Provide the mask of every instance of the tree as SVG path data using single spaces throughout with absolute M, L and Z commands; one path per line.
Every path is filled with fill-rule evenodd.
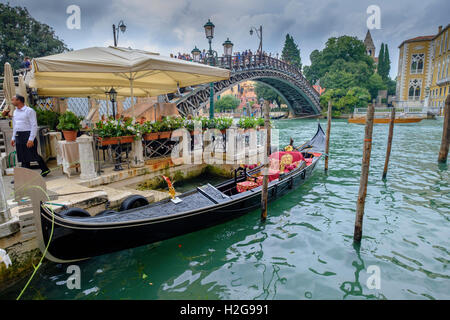
M 0 4 L 0 73 L 3 74 L 4 63 L 9 62 L 14 69 L 19 69 L 22 61 L 25 56 L 34 57 L 39 57 L 63 52 L 69 50 L 65 43 L 56 36 L 52 28 L 46 24 L 39 22 L 32 17 L 25 7 L 12 7 L 8 4 Z
M 370 95 L 374 98 L 376 98 L 378 95 L 378 91 L 381 90 L 385 90 L 388 88 L 387 87 L 381 76 L 377 73 L 374 73 L 369 79 L 367 87 L 368 91 L 369 89 Z
M 385 51 L 385 47 L 384 43 L 382 43 L 380 49 L 378 57 L 378 61 L 377 70 L 378 74 L 383 77 L 384 72 L 385 68 L 384 62 L 385 63 L 384 55 Z
M 222 112 L 228 110 L 233 110 L 237 108 L 240 104 L 241 103 L 240 99 L 239 99 L 232 95 L 227 95 L 223 96 L 215 102 L 215 108 L 221 111 Z
M 366 107 L 371 98 L 371 96 L 368 90 L 364 88 L 355 86 L 347 90 L 343 89 L 328 89 L 320 98 L 320 103 L 322 106 L 325 113 L 327 109 L 328 101 L 331 99 L 333 103 L 332 116 L 339 116 L 343 114 L 348 114 L 352 113 L 355 107 Z
M 267 85 L 264 84 L 259 82 L 256 82 L 254 88 L 255 88 L 255 92 L 257 96 L 258 102 L 262 97 L 262 99 L 270 101 L 270 102 L 275 101 L 279 107 L 284 103 L 285 105 L 286 103 L 282 97 L 273 89 Z
M 337 37 L 333 37 L 327 40 L 325 47 L 322 51 L 315 50 L 310 54 L 311 66 L 304 66 L 304 75 L 310 83 L 314 83 L 319 79 L 322 86 L 326 88 L 338 88 L 342 86 L 347 89 L 353 86 L 360 86 L 365 84 L 374 71 L 374 64 L 373 59 L 366 54 L 366 49 L 364 43 L 355 37 L 345 36 Z M 340 78 L 344 75 L 344 79 Z
M 282 60 L 287 62 L 294 66 L 298 67 L 301 70 L 302 66 L 300 54 L 300 50 L 294 40 L 293 37 L 288 34 L 287 33 L 285 40 L 284 46 L 282 51 L 281 58 Z

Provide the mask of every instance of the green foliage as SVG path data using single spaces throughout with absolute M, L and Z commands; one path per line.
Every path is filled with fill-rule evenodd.
M 83 118 L 84 117 L 79 117 L 72 112 L 71 111 L 67 111 L 60 115 L 58 119 L 59 123 L 58 122 L 57 129 L 60 130 L 64 130 L 69 131 L 73 130 L 78 131 L 81 127 L 80 121 L 81 122 Z
M 343 89 L 330 89 L 325 92 L 320 98 L 320 103 L 324 110 L 326 111 L 328 107 L 328 101 L 331 99 L 333 102 L 332 116 L 339 116 L 343 114 L 347 114 L 352 113 L 355 107 L 366 107 L 370 101 L 371 97 L 369 92 L 367 89 L 360 87 L 353 87 L 347 90 Z
M 281 104 L 287 104 L 281 96 L 273 89 L 269 86 L 265 84 L 260 82 L 256 82 L 254 88 L 255 88 L 255 92 L 257 96 L 258 102 L 262 97 L 262 99 L 270 101 L 270 102 L 274 101 L 279 105 L 277 106 L 281 106 Z
M 379 55 L 378 60 L 378 67 L 377 69 L 379 74 L 386 83 L 389 78 L 390 66 L 391 62 L 389 56 L 389 52 L 387 44 L 382 44 Z
M 101 121 L 97 122 L 94 131 L 99 137 L 106 138 L 110 137 L 131 136 L 131 135 L 140 136 L 144 129 L 139 123 L 135 123 L 131 118 L 115 120 L 111 118 L 106 121 Z
M 368 56 L 363 42 L 355 37 L 346 36 L 342 36 L 338 38 L 332 37 L 326 42 L 325 47 L 322 51 L 314 50 L 310 55 L 311 65 L 304 68 L 304 75 L 310 83 L 314 83 L 320 79 L 322 87 L 329 88 L 343 88 L 347 89 L 353 86 L 360 86 L 367 82 L 369 77 L 374 73 L 374 66 L 372 58 Z
M 256 119 L 251 117 L 241 117 L 238 122 L 238 127 L 244 129 L 248 129 L 256 127 Z
M 38 107 L 34 107 L 32 108 L 36 111 L 37 121 L 39 126 L 45 126 L 49 127 L 50 130 L 56 130 L 59 122 L 60 113 L 55 112 L 51 110 L 43 109 L 42 109 Z
M 1 3 L 0 8 L 0 74 L 3 74 L 4 63 L 9 61 L 14 69 L 19 69 L 22 61 L 25 56 L 34 57 L 39 57 L 63 52 L 68 50 L 66 44 L 56 36 L 52 28 L 46 24 L 41 23 L 34 19 L 24 7 L 13 7 L 8 4 Z
M 373 98 L 376 98 L 378 95 L 378 91 L 381 90 L 385 90 L 388 88 L 387 87 L 381 76 L 377 73 L 375 73 L 369 78 L 367 86 L 370 93 Z
M 227 95 L 223 96 L 215 102 L 215 108 L 220 111 L 222 112 L 228 110 L 233 110 L 237 108 L 240 104 L 241 103 L 240 99 L 239 99 L 232 95 Z
M 300 54 L 300 50 L 294 40 L 293 37 L 288 34 L 286 36 L 284 45 L 281 56 L 281 59 L 301 69 L 302 67 L 301 59 Z
M 225 130 L 231 127 L 233 123 L 233 119 L 231 118 L 223 117 L 219 117 L 221 118 L 216 118 L 214 119 L 216 124 L 215 127 L 220 130 Z

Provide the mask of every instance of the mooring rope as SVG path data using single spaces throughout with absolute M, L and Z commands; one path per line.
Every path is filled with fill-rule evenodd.
M 52 214 L 52 224 L 49 239 L 46 246 L 41 258 L 40 257 L 39 263 L 35 267 L 33 263 L 33 266 L 34 270 L 32 274 L 22 290 L 16 299 L 16 300 L 20 300 L 21 297 L 28 287 L 31 281 L 34 277 L 37 271 L 41 265 L 45 256 L 48 251 L 49 246 L 51 242 L 54 230 L 54 216 L 55 218 L 54 212 L 52 208 L 49 208 Z M 42 190 L 49 200 L 50 200 L 47 194 L 43 188 L 39 186 L 33 186 L 35 187 Z

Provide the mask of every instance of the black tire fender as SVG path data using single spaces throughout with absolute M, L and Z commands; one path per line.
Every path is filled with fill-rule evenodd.
M 91 215 L 85 210 L 80 208 L 72 207 L 70 208 L 69 208 L 60 212 L 59 215 L 63 217 L 65 216 L 72 217 L 91 217 Z
M 149 204 L 148 200 L 144 197 L 140 195 L 130 195 L 121 203 L 119 211 L 124 211 L 144 206 Z

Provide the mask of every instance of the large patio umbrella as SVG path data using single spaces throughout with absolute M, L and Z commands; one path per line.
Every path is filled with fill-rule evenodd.
M 201 64 L 163 56 L 142 50 L 112 47 L 93 47 L 34 59 L 32 63 L 33 70 L 29 86 L 37 89 L 39 95 L 44 96 L 76 97 L 97 96 L 103 96 L 112 86 L 117 91 L 119 96 L 130 96 L 132 108 L 135 96 L 155 96 L 168 93 L 176 92 L 178 88 L 223 80 L 230 78 L 230 71 Z
M 26 87 L 23 76 L 21 75 L 19 75 L 18 87 L 17 90 L 19 93 L 19 94 L 23 96 L 25 100 L 25 104 L 28 105 L 28 96 Z
M 9 108 L 11 114 L 13 113 L 14 107 L 11 101 L 12 97 L 16 94 L 13 74 L 11 65 L 7 62 L 4 65 L 4 73 L 3 90 L 4 96 L 7 104 Z

